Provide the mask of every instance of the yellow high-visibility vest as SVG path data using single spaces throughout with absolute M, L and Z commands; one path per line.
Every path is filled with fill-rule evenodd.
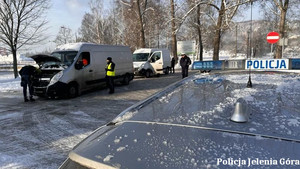
M 108 70 L 106 74 L 108 76 L 115 76 L 115 69 L 114 71 L 110 71 Z M 107 69 L 111 69 L 111 67 L 112 63 L 110 63 L 107 67 Z

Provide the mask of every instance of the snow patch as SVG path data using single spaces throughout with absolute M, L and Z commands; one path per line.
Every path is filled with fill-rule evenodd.
M 120 152 L 126 149 L 126 147 L 119 147 L 117 150 L 117 152 Z
M 122 140 L 120 139 L 115 139 L 114 142 L 116 144 L 117 144 Z
M 288 120 L 287 119 L 288 123 L 289 126 L 298 127 L 300 125 L 300 121 L 299 121 L 296 119 L 289 119 Z
M 108 155 L 103 159 L 104 162 L 108 162 L 115 156 L 109 155 Z
M 117 123 L 120 122 L 125 121 L 131 118 L 136 114 L 139 112 L 137 111 L 133 111 L 135 112 L 127 112 L 124 114 L 120 116 L 119 116 L 112 121 L 115 122 Z
M 19 117 L 23 114 L 19 113 L 15 112 L 17 113 L 10 113 L 5 115 L 1 115 L 0 118 L 0 120 L 9 119 L 11 119 Z

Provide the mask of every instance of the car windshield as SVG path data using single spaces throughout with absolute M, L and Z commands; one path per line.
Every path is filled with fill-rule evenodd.
M 133 54 L 133 61 L 139 62 L 140 61 L 147 61 L 148 59 L 149 53 L 135 53 L 137 54 Z
M 62 51 L 58 52 L 53 52 L 51 55 L 61 60 L 61 61 L 64 65 L 69 66 L 73 63 L 74 59 L 76 56 L 78 52 L 76 51 Z

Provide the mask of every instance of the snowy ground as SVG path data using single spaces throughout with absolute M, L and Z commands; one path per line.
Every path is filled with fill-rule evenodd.
M 172 74 L 167 76 L 163 75 L 158 78 L 138 78 L 133 81 L 127 86 L 117 86 L 115 95 L 108 95 L 106 89 L 100 89 L 85 93 L 81 96 L 74 99 L 62 100 L 50 100 L 41 98 L 37 98 L 35 102 L 24 103 L 19 78 L 13 79 L 13 72 L 0 72 L 0 168 L 6 169 L 17 168 L 43 168 L 56 169 L 66 159 L 69 152 L 73 147 L 94 130 L 110 121 L 126 108 L 144 99 L 162 89 L 168 85 L 181 79 L 180 73 Z

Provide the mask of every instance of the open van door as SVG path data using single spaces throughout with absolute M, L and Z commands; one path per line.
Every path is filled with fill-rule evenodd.
M 155 51 L 155 53 L 154 51 L 150 57 L 149 61 L 154 70 L 156 74 L 158 73 L 162 73 L 163 69 L 163 68 L 162 52 L 161 51 Z

